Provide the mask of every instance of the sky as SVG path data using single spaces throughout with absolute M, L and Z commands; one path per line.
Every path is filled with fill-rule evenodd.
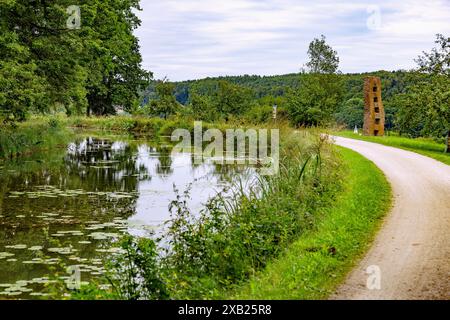
M 172 81 L 178 81 L 228 75 L 275 75 L 299 72 L 306 62 L 309 43 L 315 38 L 325 35 L 329 44 L 337 51 L 340 58 L 340 70 L 345 73 L 367 72 L 379 70 L 390 70 L 409 69 L 415 67 L 414 59 L 424 51 L 429 51 L 433 48 L 436 34 L 450 35 L 450 0 L 380 0 L 376 1 L 342 0 L 200 0 L 141 0 L 142 11 L 138 12 L 143 25 L 135 32 L 140 42 L 144 68 L 153 72 L 155 79 L 167 78 Z

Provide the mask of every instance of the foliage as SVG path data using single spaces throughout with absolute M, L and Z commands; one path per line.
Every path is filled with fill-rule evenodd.
M 50 4 L 43 1 L 36 1 L 32 3 L 22 0 L 0 2 L 0 5 L 0 96 L 0 111 L 6 119 L 13 121 L 23 121 L 30 110 L 46 111 L 49 105 L 60 103 L 77 103 L 81 105 L 85 104 L 85 96 L 86 92 L 83 86 L 86 74 L 76 61 L 82 52 L 80 46 L 75 45 L 77 38 L 76 32 L 69 32 L 61 26 L 65 26 L 66 16 L 65 7 L 69 6 L 68 1 L 59 1 Z
M 0 159 L 5 158 L 11 158 L 32 152 L 36 149 L 51 149 L 62 143 L 67 141 L 71 134 L 70 132 L 61 126 L 61 122 L 55 118 L 51 118 L 47 119 L 35 119 L 29 122 L 17 124 L 14 128 L 10 125 L 0 125 Z
M 283 117 L 286 110 L 286 118 L 292 117 L 288 112 L 288 104 L 293 104 L 298 98 L 302 89 L 302 83 L 308 83 L 307 78 L 310 74 L 304 73 L 268 77 L 252 76 L 228 77 L 211 78 L 200 80 L 175 83 L 175 95 L 180 103 L 187 104 L 191 107 L 182 110 L 189 116 L 208 121 L 214 121 L 220 118 L 213 100 L 218 87 L 218 82 L 224 80 L 242 87 L 250 88 L 254 92 L 252 105 L 245 111 L 244 116 L 247 120 L 253 119 L 252 122 L 257 123 L 261 120 L 266 118 L 270 106 L 277 104 L 279 108 L 279 114 Z M 399 70 L 391 72 L 385 71 L 357 74 L 338 74 L 336 78 L 342 87 L 340 94 L 342 98 L 338 101 L 334 114 L 325 122 L 334 120 L 353 128 L 356 121 L 351 124 L 341 122 L 356 120 L 357 114 L 362 112 L 363 103 L 359 112 L 354 104 L 353 116 L 349 118 L 343 118 L 349 108 L 348 101 L 353 99 L 364 100 L 363 90 L 364 78 L 368 76 L 376 76 L 381 77 L 383 102 L 385 107 L 386 117 L 386 127 L 389 131 L 402 129 L 398 120 L 398 113 L 402 103 L 399 95 L 407 93 L 412 86 L 430 81 L 429 75 L 410 71 Z M 155 97 L 154 89 L 150 88 L 144 93 L 144 97 Z M 264 107 L 259 111 L 258 104 Z
M 344 124 L 348 128 L 352 129 L 356 127 L 361 128 L 363 127 L 364 119 L 364 103 L 363 99 L 359 98 L 352 98 L 348 100 L 340 107 L 338 112 L 335 117 L 337 122 L 340 124 Z
M 353 151 L 343 148 L 339 148 L 339 153 L 343 163 L 344 175 L 342 182 L 342 189 L 332 206 L 323 208 L 320 219 L 312 230 L 307 231 L 291 244 L 281 257 L 269 264 L 266 269 L 252 277 L 250 281 L 236 288 L 230 292 L 224 292 L 219 298 L 224 299 L 234 299 L 303 300 L 328 299 L 342 283 L 355 264 L 369 247 L 391 203 L 390 185 L 381 171 L 370 161 Z M 378 197 L 373 197 L 374 192 Z
M 138 43 L 133 31 L 140 23 L 133 10 L 139 9 L 139 0 L 115 1 L 81 1 L 77 3 L 81 9 L 81 27 L 77 29 L 67 28 L 66 24 L 69 16 L 66 10 L 73 2 L 66 0 L 50 1 L 34 1 L 16 0 L 0 2 L 0 115 L 7 121 L 23 121 L 29 112 L 49 112 L 53 107 L 64 106 L 68 115 L 78 113 L 111 114 L 115 112 L 114 106 L 121 106 L 126 109 L 131 109 L 138 97 L 139 88 L 147 85 L 149 74 L 141 69 L 141 59 Z
M 108 275 L 108 279 L 113 288 L 113 292 L 117 293 L 120 299 L 129 300 L 159 300 L 168 298 L 168 294 L 166 286 L 160 274 L 160 270 L 157 252 L 155 242 L 150 239 L 143 239 L 145 238 L 136 239 L 131 236 L 126 236 L 121 240 L 119 248 L 121 248 L 123 253 L 110 260 L 109 269 L 114 271 Z
M 200 119 L 204 121 L 215 121 L 218 117 L 218 113 L 212 108 L 213 102 L 211 97 L 206 96 L 195 93 L 192 93 L 191 98 L 190 107 L 193 113 L 193 115 L 196 119 Z
M 235 85 L 225 81 L 220 81 L 218 84 L 218 89 L 213 98 L 216 109 L 220 114 L 226 117 L 232 115 L 240 115 L 250 108 L 253 101 L 253 93 L 250 89 Z
M 450 77 L 450 37 L 446 37 L 441 34 L 437 34 L 435 44 L 436 42 L 437 47 L 432 49 L 433 50 L 429 53 L 424 52 L 422 57 L 420 55 L 416 61 L 419 66 L 419 70 L 423 72 L 434 74 L 443 75 Z
M 200 90 L 195 88 L 191 96 L 189 106 L 192 110 L 193 115 L 197 120 L 212 121 L 220 119 L 225 119 L 226 121 L 233 117 L 237 117 L 241 116 L 255 105 L 255 96 L 253 91 L 249 88 L 234 84 L 224 80 L 222 80 L 215 82 L 210 82 L 207 87 L 204 87 Z
M 398 127 L 401 133 L 405 133 L 413 137 L 422 136 L 430 136 L 441 137 L 446 136 L 449 142 L 450 140 L 450 39 L 438 34 L 436 42 L 438 47 L 418 58 L 419 72 L 423 72 L 421 80 L 417 82 L 408 89 L 407 92 L 397 97 L 398 113 Z M 450 146 L 449 144 L 446 151 L 450 153 Z
M 84 65 L 89 71 L 87 82 L 89 108 L 87 114 L 93 113 L 97 115 L 115 114 L 114 106 L 120 106 L 130 112 L 139 96 L 138 91 L 148 84 L 150 74 L 141 68 L 141 57 L 139 49 L 138 41 L 133 32 L 141 23 L 133 11 L 140 9 L 139 0 L 128 0 L 122 1 L 108 0 L 106 1 L 85 1 L 81 7 L 83 20 L 80 32 L 80 39 L 84 45 L 85 49 Z
M 333 74 L 338 72 L 339 62 L 340 61 L 336 51 L 333 50 L 331 46 L 326 43 L 326 38 L 323 34 L 320 39 L 315 38 L 309 45 L 308 53 L 309 61 L 306 65 L 308 72 L 316 74 L 318 73 L 323 74 Z
M 287 111 L 290 121 L 296 126 L 311 126 L 324 125 L 330 122 L 333 118 L 342 99 L 343 94 L 341 77 L 338 75 L 339 59 L 336 52 L 326 43 L 326 38 L 322 35 L 321 39 L 314 39 L 310 44 L 308 52 L 309 61 L 306 65 L 309 72 L 304 74 L 301 80 L 300 86 L 300 90 L 291 91 L 288 97 Z
M 147 113 L 149 115 L 160 117 L 166 119 L 170 116 L 175 114 L 181 107 L 175 98 L 173 94 L 175 86 L 174 84 L 166 81 L 159 81 L 156 86 L 156 99 L 150 101 L 148 105 L 144 107 L 143 113 Z
M 331 74 L 305 74 L 302 78 L 301 89 L 297 91 L 293 91 L 288 95 L 287 112 L 288 116 L 293 125 L 298 126 L 312 126 L 325 125 L 333 120 L 333 116 L 336 112 L 339 105 L 342 99 L 342 84 L 339 75 Z
M 271 105 L 256 105 L 252 107 L 251 107 L 243 116 L 248 123 L 260 124 L 261 123 L 266 123 L 272 119 L 273 119 L 273 106 Z M 278 120 L 282 118 L 282 110 L 278 109 L 277 116 Z
M 428 81 L 421 82 L 411 87 L 407 93 L 397 96 L 395 101 L 398 103 L 398 113 L 397 122 L 400 133 L 408 135 L 412 137 L 427 136 L 443 137 L 447 134 L 450 127 L 450 80 L 444 76 L 431 77 Z

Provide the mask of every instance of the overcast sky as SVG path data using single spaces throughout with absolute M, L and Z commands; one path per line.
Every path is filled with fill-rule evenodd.
M 135 32 L 140 41 L 145 68 L 153 72 L 157 80 L 166 76 L 173 81 L 203 78 L 208 76 L 253 74 L 262 75 L 271 75 L 298 72 L 306 62 L 308 45 L 312 39 L 324 33 L 328 42 L 338 53 L 341 60 L 340 69 L 344 73 L 383 70 L 395 70 L 415 67 L 414 59 L 424 50 L 428 51 L 433 47 L 436 32 L 450 36 L 450 0 L 384 0 L 372 1 L 346 0 L 342 1 L 328 0 L 305 1 L 301 0 L 140 0 L 143 11 L 139 13 L 143 25 Z

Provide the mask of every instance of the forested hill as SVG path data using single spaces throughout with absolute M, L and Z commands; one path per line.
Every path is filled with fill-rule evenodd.
M 175 90 L 174 94 L 178 102 L 184 105 L 188 105 L 190 98 L 190 93 L 194 92 L 202 94 L 208 94 L 216 87 L 220 81 L 226 81 L 230 83 L 251 89 L 255 99 L 258 99 L 269 96 L 277 97 L 284 96 L 288 93 L 289 89 L 295 89 L 300 87 L 300 80 L 302 76 L 300 73 L 292 73 L 292 74 L 269 76 L 246 75 L 240 76 L 232 76 L 208 78 L 197 80 L 175 82 Z M 342 74 L 341 76 L 344 80 L 344 92 L 346 100 L 353 98 L 363 98 L 363 86 L 364 78 L 370 75 L 380 77 L 383 85 L 383 95 L 385 100 L 388 100 L 397 94 L 405 92 L 406 88 L 414 82 L 414 73 L 401 70 L 399 71 L 378 71 L 369 73 L 351 74 Z M 154 98 L 156 95 L 155 87 L 157 82 L 153 82 L 143 94 L 144 98 L 144 105 Z

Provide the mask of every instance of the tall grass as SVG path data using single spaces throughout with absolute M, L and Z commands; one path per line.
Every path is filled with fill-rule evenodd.
M 0 158 L 10 158 L 31 153 L 37 150 L 48 149 L 53 148 L 61 144 L 66 142 L 71 133 L 65 129 L 61 122 L 56 118 L 39 118 L 32 121 L 26 122 L 13 127 L 9 125 L 0 126 Z
M 344 280 L 348 273 L 369 247 L 387 212 L 391 205 L 391 188 L 382 172 L 370 161 L 350 150 L 336 147 L 343 162 L 342 168 L 345 173 L 341 191 L 337 196 L 332 206 L 323 206 L 321 215 L 315 215 L 320 218 L 311 229 L 299 236 L 278 259 L 271 261 L 265 269 L 258 273 L 248 282 L 230 291 L 224 291 L 220 299 L 266 299 L 270 300 L 287 299 L 327 299 Z
M 124 132 L 151 137 L 170 136 L 175 129 L 183 128 L 192 132 L 194 129 L 194 122 L 197 120 L 193 117 L 173 116 L 167 119 L 163 119 L 156 117 L 134 116 L 115 116 L 111 117 L 73 117 L 65 119 L 65 124 L 70 127 L 82 129 L 88 129 L 110 131 Z M 227 121 L 221 120 L 213 123 L 203 122 L 203 130 L 207 130 L 211 128 L 222 130 L 230 128 L 265 127 L 272 127 L 276 125 L 277 129 L 281 126 L 285 131 L 291 130 L 286 123 L 269 123 L 256 125 L 247 120 L 238 118 L 232 118 Z
M 173 117 L 166 120 L 155 117 L 134 117 L 117 116 L 113 117 L 75 117 L 67 119 L 67 126 L 83 129 L 91 129 L 124 132 L 143 135 L 150 137 L 154 137 L 170 135 L 176 128 L 184 128 L 193 130 L 194 120 L 177 117 Z

